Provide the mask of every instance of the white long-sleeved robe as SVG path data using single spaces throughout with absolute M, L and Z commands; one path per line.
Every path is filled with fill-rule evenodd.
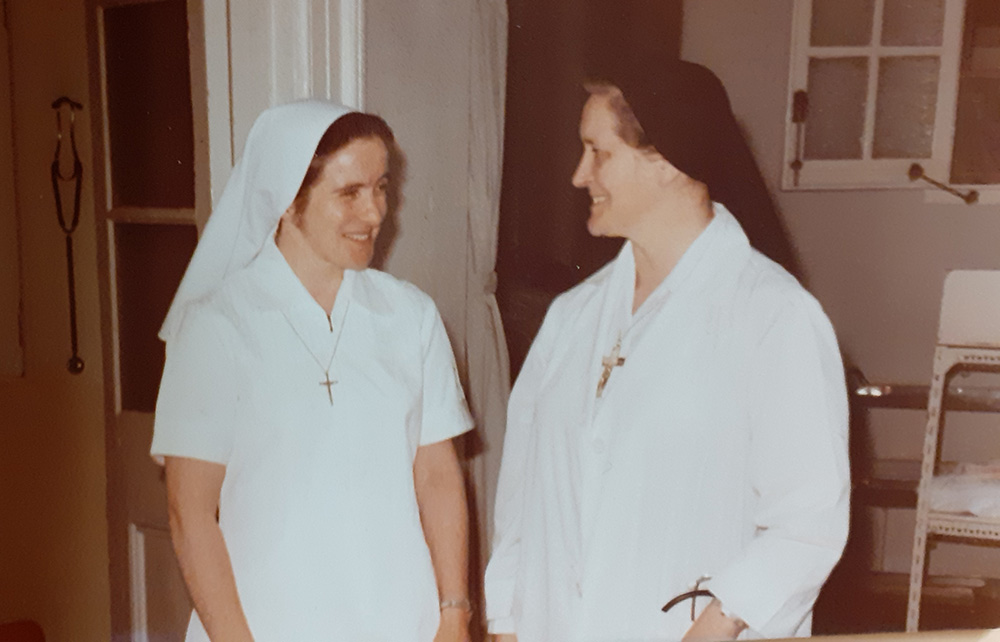
M 512 392 L 496 505 L 494 550 L 486 574 L 487 615 L 493 632 L 517 632 L 519 642 L 578 640 L 678 640 L 692 623 L 689 601 L 664 614 L 660 607 L 704 575 L 726 611 L 749 623 L 748 637 L 776 637 L 809 634 L 812 604 L 843 548 L 848 525 L 847 405 L 842 365 L 833 330 L 818 303 L 786 272 L 751 248 L 737 221 L 719 204 L 712 221 L 665 280 L 633 316 L 634 259 L 628 242 L 615 260 L 553 302 Z M 600 399 L 596 394 L 603 361 L 620 339 L 624 364 L 614 368 Z

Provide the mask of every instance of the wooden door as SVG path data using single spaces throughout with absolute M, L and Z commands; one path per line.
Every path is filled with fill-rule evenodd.
M 197 222 L 205 220 L 210 203 L 203 19 L 201 0 L 91 0 L 87 7 L 94 149 L 95 211 L 98 233 L 105 376 L 108 517 L 113 640 L 182 641 L 191 607 L 170 542 L 162 469 L 149 458 L 155 401 L 164 358 L 164 347 L 156 334 L 197 241 Z
M 13 130 L 11 95 L 11 73 L 9 51 L 9 38 L 6 20 L 0 26 L 0 377 L 20 376 L 23 372 L 23 357 L 20 332 L 21 297 L 20 292 L 20 262 L 18 240 L 18 229 L 15 196 Z

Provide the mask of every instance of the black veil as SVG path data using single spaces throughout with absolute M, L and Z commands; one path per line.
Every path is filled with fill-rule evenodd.
M 689 176 L 707 185 L 711 199 L 724 204 L 740 223 L 753 246 L 797 277 L 803 277 L 795 253 L 753 155 L 733 112 L 725 89 L 715 74 L 703 66 L 685 61 L 670 60 L 655 66 L 646 61 L 638 65 L 620 59 L 602 69 L 596 69 L 589 79 L 609 82 L 620 89 L 644 130 L 646 141 L 676 167 Z

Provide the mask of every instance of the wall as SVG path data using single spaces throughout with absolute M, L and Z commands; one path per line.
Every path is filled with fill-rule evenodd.
M 712 68 L 726 86 L 738 118 L 742 122 L 805 267 L 809 288 L 818 297 L 836 328 L 843 352 L 871 381 L 929 384 L 943 279 L 947 270 L 961 268 L 1000 269 L 1000 205 L 926 204 L 924 190 L 785 192 L 777 190 L 781 174 L 793 0 L 686 0 L 681 56 Z M 924 413 L 896 412 L 873 416 L 874 446 L 877 457 L 920 458 Z M 911 523 L 906 515 L 891 515 L 896 530 L 887 534 L 886 562 L 894 571 L 908 568 Z M 952 558 L 955 565 L 975 569 L 977 556 L 966 546 Z M 986 458 L 1000 454 L 1000 441 L 988 442 L 979 455 Z
M 391 273 L 414 283 L 434 298 L 444 320 L 459 363 L 463 362 L 465 335 L 466 278 L 468 231 L 468 156 L 469 62 L 471 3 L 457 3 L 446 0 L 427 0 L 402 10 L 394 0 L 370 0 L 365 3 L 365 109 L 381 114 L 394 130 L 406 160 L 406 175 L 392 249 L 383 267 Z
M 903 383 L 926 383 L 929 376 L 943 280 L 946 270 L 958 268 L 1000 268 L 1000 206 L 924 203 L 924 190 L 877 190 L 832 192 L 776 192 L 778 203 L 806 267 L 810 289 L 820 298 L 836 327 L 845 352 L 861 367 L 870 380 Z M 792 0 L 689 0 L 685 3 L 683 57 L 710 66 L 724 82 L 772 190 L 780 183 L 792 10 Z
M 14 137 L 24 299 L 24 378 L 0 380 L 0 621 L 25 617 L 39 620 L 50 642 L 106 641 L 109 629 L 108 565 L 106 531 L 102 366 L 92 193 L 86 178 L 92 172 L 88 111 L 77 119 L 77 141 L 85 173 L 81 218 L 75 238 L 77 294 L 80 353 L 87 363 L 83 374 L 71 376 L 64 367 L 70 355 L 64 239 L 57 223 L 48 172 L 55 144 L 55 117 L 49 104 L 63 93 L 87 105 L 88 90 L 83 0 L 38 0 L 6 3 L 12 45 Z

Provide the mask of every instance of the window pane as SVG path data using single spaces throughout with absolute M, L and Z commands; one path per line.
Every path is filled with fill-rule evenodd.
M 107 97 L 113 205 L 145 207 L 194 207 L 193 128 L 190 88 L 186 4 L 183 0 L 166 0 L 107 8 L 104 13 L 105 30 Z
M 935 119 L 938 79 L 940 60 L 936 57 L 892 57 L 881 60 L 878 86 L 873 158 L 927 158 L 931 156 Z
M 860 159 L 862 155 L 862 141 L 867 90 L 868 58 L 856 58 L 810 59 L 808 84 L 809 108 L 805 134 L 804 159 Z
M 164 347 L 157 334 L 197 242 L 197 233 L 194 225 L 116 223 L 115 240 L 119 327 L 120 384 L 123 410 L 153 412 L 164 361 Z
M 881 44 L 891 46 L 940 46 L 943 40 L 944 0 L 885 0 Z
M 960 184 L 1000 184 L 1000 73 L 995 77 L 970 75 L 961 80 L 958 102 L 951 181 Z
M 812 17 L 810 42 L 812 46 L 859 46 L 871 44 L 874 0 L 814 0 L 812 4 Z
M 957 112 L 951 174 L 951 182 L 969 184 L 1000 184 L 1000 7 L 995 0 L 970 0 L 966 7 L 963 51 L 957 105 Z

